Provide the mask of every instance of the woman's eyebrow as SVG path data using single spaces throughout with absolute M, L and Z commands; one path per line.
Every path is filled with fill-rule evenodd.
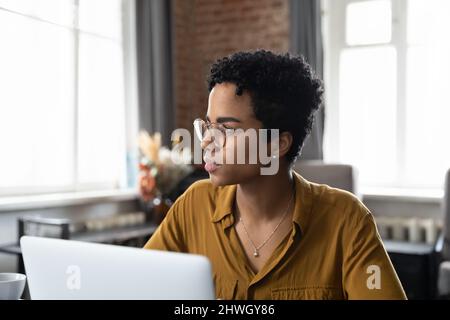
M 233 117 L 218 117 L 217 119 L 217 123 L 235 122 L 241 123 L 241 120 L 238 119 Z M 210 118 L 206 115 L 206 118 L 207 122 L 211 122 Z

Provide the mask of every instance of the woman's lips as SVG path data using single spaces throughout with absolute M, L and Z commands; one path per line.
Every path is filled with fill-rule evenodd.
M 207 162 L 204 167 L 207 172 L 210 173 L 211 173 L 218 169 L 220 166 L 214 163 L 208 162 Z
M 217 170 L 220 166 L 214 160 L 214 159 L 209 152 L 205 153 L 203 159 L 205 161 L 205 165 L 204 167 L 205 169 L 208 173 L 212 173 Z

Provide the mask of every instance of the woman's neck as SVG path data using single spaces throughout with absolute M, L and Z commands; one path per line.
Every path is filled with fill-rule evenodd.
M 281 170 L 275 175 L 262 175 L 249 182 L 237 185 L 236 198 L 236 204 L 241 215 L 247 220 L 257 221 L 262 223 L 267 222 L 277 219 L 285 213 L 290 202 L 292 208 L 294 188 L 293 174 L 290 169 Z

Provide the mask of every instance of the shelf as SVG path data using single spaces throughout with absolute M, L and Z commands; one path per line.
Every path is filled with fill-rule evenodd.
M 0 246 L 0 253 L 13 254 L 21 255 L 21 250 L 20 246 L 16 243 L 12 243 L 10 244 L 5 244 Z
M 71 236 L 70 240 L 82 241 L 86 242 L 107 243 L 117 241 L 122 241 L 130 239 L 142 237 L 149 236 L 154 233 L 158 225 L 152 224 L 146 224 L 144 225 L 132 226 L 110 229 L 99 231 L 84 232 L 76 233 Z
M 383 242 L 387 252 L 392 253 L 406 254 L 421 255 L 428 255 L 434 252 L 434 245 L 423 243 L 414 243 L 402 241 L 387 240 L 383 240 Z
M 84 232 L 76 233 L 72 234 L 70 240 L 74 240 L 78 241 L 100 243 L 111 243 L 119 241 L 123 241 L 136 238 L 150 236 L 154 233 L 158 226 L 155 224 L 143 224 L 145 225 L 130 226 L 118 228 L 96 231 Z M 0 245 L 0 253 L 4 253 L 15 254 L 21 255 L 21 249 L 18 243 Z

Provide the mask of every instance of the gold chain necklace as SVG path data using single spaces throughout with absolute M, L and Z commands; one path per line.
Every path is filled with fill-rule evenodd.
M 265 240 L 261 245 L 257 246 L 255 244 L 251 238 L 248 232 L 244 222 L 241 216 L 240 216 L 239 220 L 242 224 L 246 235 L 252 245 L 254 249 L 254 251 L 253 256 L 256 258 L 260 256 L 259 252 L 261 248 L 265 246 L 268 241 L 270 240 L 284 220 L 288 213 L 293 199 L 294 198 L 294 194 L 295 192 L 293 191 L 287 207 L 281 219 L 275 228 L 271 233 Z

